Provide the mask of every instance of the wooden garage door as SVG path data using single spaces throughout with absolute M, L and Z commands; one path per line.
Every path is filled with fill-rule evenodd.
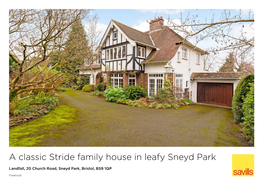
M 233 90 L 233 84 L 231 83 L 204 83 L 198 82 L 197 85 L 197 102 L 211 104 L 226 106 L 231 106 L 232 102 Z

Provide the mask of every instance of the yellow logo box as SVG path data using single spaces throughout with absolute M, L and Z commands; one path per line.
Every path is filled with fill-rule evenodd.
M 254 154 L 232 154 L 232 176 L 254 176 Z

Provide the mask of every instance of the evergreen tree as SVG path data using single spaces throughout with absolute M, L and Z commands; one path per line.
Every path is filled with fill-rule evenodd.
M 226 59 L 225 63 L 223 64 L 219 70 L 219 72 L 234 72 L 234 68 L 235 68 L 234 64 L 235 64 L 234 62 L 235 60 L 233 52 L 231 52 Z
M 90 50 L 89 43 L 86 37 L 86 33 L 82 24 L 81 21 L 77 21 L 72 27 L 70 32 L 69 37 L 66 43 L 64 53 L 62 57 L 59 61 L 60 61 L 60 64 L 58 68 L 61 70 L 65 77 L 68 81 L 74 84 L 77 84 L 77 79 L 79 75 L 79 71 L 78 68 L 84 63 L 84 59 L 88 56 Z

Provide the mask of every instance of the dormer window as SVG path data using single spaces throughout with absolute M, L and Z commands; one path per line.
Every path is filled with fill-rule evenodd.
M 145 48 L 140 46 L 138 46 L 138 57 L 146 58 L 145 57 Z

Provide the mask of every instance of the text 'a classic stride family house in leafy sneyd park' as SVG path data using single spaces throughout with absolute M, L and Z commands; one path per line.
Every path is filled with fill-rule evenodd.
M 86 62 L 80 69 L 80 75 L 90 75 L 90 84 L 97 84 L 107 79 L 111 78 L 111 86 L 117 85 L 124 87 L 127 85 L 141 85 L 145 87 L 150 97 L 163 87 L 164 78 L 170 79 L 177 95 L 181 95 L 190 99 L 194 102 L 206 103 L 211 104 L 227 106 L 231 106 L 232 96 L 240 78 L 239 73 L 213 73 L 205 71 L 203 56 L 209 53 L 195 46 L 186 40 L 170 28 L 164 25 L 164 19 L 161 17 L 150 21 L 150 30 L 146 32 L 142 32 L 125 25 L 114 20 L 111 20 L 104 35 L 99 44 L 100 52 L 100 59 L 96 62 L 92 64 Z

